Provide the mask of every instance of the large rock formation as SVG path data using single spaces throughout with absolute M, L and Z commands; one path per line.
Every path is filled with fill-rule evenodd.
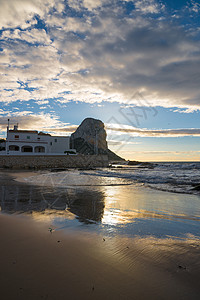
M 83 121 L 77 129 L 71 136 L 71 148 L 76 149 L 77 152 L 83 154 L 87 155 L 102 154 L 108 155 L 110 161 L 111 160 L 122 160 L 122 158 L 115 154 L 115 153 L 108 149 L 106 138 L 106 133 L 103 122 L 99 120 L 91 118 L 87 118 L 83 120 Z
M 100 150 L 101 149 L 106 150 L 107 148 L 106 136 L 106 132 L 104 128 L 104 125 L 102 121 L 91 118 L 87 118 L 83 120 L 83 121 L 77 129 L 71 136 L 72 140 L 76 141 L 75 145 L 76 144 L 78 139 L 84 140 L 84 142 L 86 142 L 91 145 L 91 149 L 95 152 L 96 152 L 96 148 Z M 80 148 L 79 151 L 81 150 Z

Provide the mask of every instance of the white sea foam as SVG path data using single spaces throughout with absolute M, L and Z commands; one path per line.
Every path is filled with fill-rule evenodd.
M 63 172 L 49 173 L 27 178 L 28 183 L 43 185 L 51 185 L 59 187 L 74 186 L 89 186 L 130 184 L 139 183 L 152 188 L 172 192 L 196 194 L 200 194 L 200 191 L 194 188 L 200 184 L 200 163 L 198 162 L 190 163 L 187 162 L 183 163 L 154 163 L 152 168 L 136 166 L 124 166 L 120 168 L 114 168 L 100 169 L 89 171 L 81 171 L 75 170 Z

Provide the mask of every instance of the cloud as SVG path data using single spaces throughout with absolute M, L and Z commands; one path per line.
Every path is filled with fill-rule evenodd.
M 92 0 L 68 0 L 68 5 L 72 8 L 76 10 L 80 10 L 79 11 L 85 8 L 86 9 L 90 11 L 91 11 L 102 6 L 105 3 L 110 1 L 102 0 L 94 0 L 96 1 Z
M 0 0 L 0 25 L 5 29 L 1 32 L 0 71 L 0 101 L 7 103 L 19 100 L 24 101 L 32 100 L 37 101 L 46 101 L 50 98 L 65 104 L 70 101 L 80 101 L 90 103 L 107 101 L 133 104 L 137 105 L 137 100 L 132 96 L 137 92 L 142 92 L 143 97 L 154 106 L 187 108 L 189 112 L 200 108 L 200 93 L 199 89 L 200 69 L 200 40 L 193 29 L 193 36 L 188 28 L 189 24 L 178 26 L 177 20 L 168 22 L 164 6 L 159 2 L 154 0 L 116 1 L 94 1 L 90 0 L 78 1 L 38 0 Z M 152 17 L 152 13 L 157 15 Z
M 129 125 L 126 125 L 120 126 L 117 124 L 106 124 L 106 128 L 108 132 L 109 134 L 109 132 L 121 135 L 122 134 L 131 135 L 129 136 L 138 137 L 175 137 L 194 136 L 200 136 L 200 130 L 199 128 L 179 129 L 157 129 L 155 130 L 151 129 L 135 128 Z
M 45 128 L 45 131 L 50 132 L 55 134 L 64 135 L 67 133 L 70 134 L 74 132 L 78 127 L 78 125 L 68 125 L 64 127 L 62 127 L 62 126 L 58 128 Z
M 137 145 L 141 143 L 139 142 L 135 142 L 123 140 L 124 141 L 120 140 L 115 139 L 117 140 L 109 140 L 108 138 L 107 142 L 109 146 L 117 146 L 132 145 Z
M 83 4 L 85 8 L 86 7 L 88 10 L 92 10 L 99 7 L 104 3 L 105 3 L 105 0 L 104 1 L 102 0 L 95 0 L 97 1 L 89 0 L 83 0 Z
M 6 130 L 8 122 L 8 119 L 10 119 L 10 128 L 17 124 L 18 124 L 20 130 L 34 130 L 46 132 L 55 135 L 63 136 L 70 135 L 77 129 L 78 125 L 74 125 L 60 121 L 58 116 L 56 116 L 53 112 L 51 113 L 44 113 L 42 112 L 37 114 L 30 110 L 19 111 L 19 110 L 12 112 L 0 109 L 0 136 L 2 137 L 6 137 Z
M 64 4 L 64 0 L 0 0 L 0 29 L 5 28 L 12 28 L 21 27 L 22 29 L 26 29 L 36 24 L 37 23 L 36 16 L 38 16 L 42 19 L 46 19 L 49 13 L 52 9 L 58 13 L 62 13 L 65 8 Z
M 60 121 L 59 121 L 58 117 L 52 114 L 46 114 L 42 113 L 36 114 L 31 111 L 19 111 L 21 112 L 16 112 L 7 114 L 5 111 L 3 116 L 3 113 L 0 118 L 0 127 L 1 131 L 5 134 L 8 120 L 9 117 L 10 121 L 10 128 L 14 125 L 19 124 L 19 129 L 30 130 L 46 131 L 51 132 L 55 130 L 54 128 L 58 128 L 60 127 L 67 126 L 67 124 L 64 124 Z M 46 129 L 48 125 L 48 130 L 46 130 Z
M 21 26 L 27 27 L 23 25 L 25 25 L 30 26 L 29 22 L 30 22 L 35 13 L 36 14 L 43 16 L 46 10 L 46 6 L 51 4 L 52 1 L 42 0 L 0 0 L 0 28 L 14 27 Z
M 134 3 L 137 11 L 139 11 L 145 14 L 149 14 L 147 13 L 154 14 L 161 12 L 159 11 L 164 9 L 164 5 L 162 3 L 162 5 L 156 1 L 152 0 L 135 0 Z
M 200 11 L 200 4 L 199 3 L 195 1 L 191 1 L 187 7 L 188 8 L 190 12 L 195 13 L 199 13 Z

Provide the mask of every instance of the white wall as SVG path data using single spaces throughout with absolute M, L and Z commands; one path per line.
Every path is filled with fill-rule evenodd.
M 33 132 L 22 132 L 15 130 L 17 131 L 10 131 L 7 133 L 6 152 L 7 154 L 14 155 L 29 155 L 34 153 L 34 155 L 47 154 L 64 154 L 65 151 L 73 150 L 74 149 L 70 149 L 70 137 L 62 136 L 40 135 L 39 135 L 37 131 Z M 34 152 L 22 152 L 22 147 L 24 146 L 28 146 L 32 147 L 33 151 Z M 41 146 L 45 148 L 45 153 L 41 152 L 35 152 L 35 147 L 38 147 Z M 8 150 L 10 145 L 14 146 L 18 146 L 20 151 L 16 151 Z M 18 138 L 16 137 L 19 136 Z
M 48 141 L 47 137 L 50 137 L 48 136 L 40 136 L 36 131 L 35 133 L 31 132 L 22 132 L 18 131 L 12 132 L 9 131 L 7 137 L 7 154 L 9 151 L 9 154 L 16 154 L 22 152 L 22 147 L 27 146 L 28 146 L 32 147 L 33 151 L 34 154 L 35 148 L 41 146 L 45 148 L 45 152 L 47 152 L 48 146 Z M 17 146 L 19 147 L 19 151 L 15 151 L 9 150 L 8 152 L 9 146 Z M 19 138 L 16 137 L 19 136 Z
M 63 155 L 65 151 L 69 151 L 70 149 L 70 137 L 51 136 L 49 149 L 49 153 L 63 153 Z

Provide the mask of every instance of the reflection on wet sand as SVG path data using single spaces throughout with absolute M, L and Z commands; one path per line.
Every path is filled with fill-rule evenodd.
M 72 216 L 77 218 L 79 221 L 87 224 L 95 222 L 101 222 L 104 212 L 104 194 L 100 191 L 95 191 L 71 188 L 66 188 L 44 187 L 36 186 L 13 182 L 11 184 L 7 182 L 9 184 L 5 184 L 0 187 L 0 200 L 1 212 L 8 213 L 22 213 L 31 214 L 35 218 L 41 219 L 51 215 L 52 216 L 56 217 L 60 216 L 68 219 L 72 219 Z
M 145 300 L 154 299 L 173 299 L 198 300 L 200 293 L 199 282 L 200 278 L 199 241 L 190 235 L 187 240 L 163 239 L 152 237 L 128 237 L 117 235 L 110 237 L 101 235 L 94 232 L 88 232 L 84 234 L 80 231 L 72 234 L 68 231 L 62 230 L 49 233 L 46 224 L 40 222 L 36 223 L 30 218 L 4 216 L 0 217 L 1 251 L 0 261 L 1 267 L 1 295 L 6 295 L 6 299 L 64 299 L 68 298 L 75 299 L 118 299 L 122 300 L 133 299 L 141 299 Z
M 129 274 L 135 273 L 135 275 L 139 277 L 131 278 L 136 280 L 143 274 L 144 281 L 146 282 L 157 291 L 170 287 L 172 295 L 166 294 L 165 296 L 156 298 L 148 298 L 151 299 L 198 299 L 199 292 L 200 268 L 200 261 L 198 260 L 200 243 L 198 239 L 190 235 L 189 235 L 187 240 L 180 240 L 172 238 L 156 238 L 151 236 L 143 238 L 140 236 L 133 238 L 120 237 L 120 240 L 117 236 L 109 239 L 106 244 L 106 250 L 113 254 L 112 261 L 118 261 L 123 264 L 124 269 L 129 271 Z M 177 289 L 180 295 L 176 295 Z M 157 273 L 155 276 L 155 269 Z
M 0 188 L 0 199 L 1 211 L 7 213 L 22 213 L 31 214 L 34 219 L 41 220 L 50 218 L 51 222 L 59 220 L 61 227 L 68 226 L 70 220 L 76 220 L 76 227 L 78 223 L 87 224 L 99 224 L 99 230 L 107 230 L 107 232 L 115 234 L 137 235 L 174 236 L 182 236 L 188 233 L 199 235 L 198 229 L 200 218 L 200 212 L 199 197 L 192 195 L 184 195 L 160 192 L 134 185 L 120 185 L 110 186 L 106 185 L 92 186 L 75 186 L 57 187 L 53 185 L 36 185 L 19 182 L 12 180 L 9 176 L 4 174 Z M 97 177 L 95 183 L 99 183 Z M 83 177 L 80 182 L 83 184 Z
M 125 224 L 133 222 L 139 219 L 184 220 L 189 220 L 200 221 L 200 198 L 193 195 L 184 195 L 156 191 L 149 189 L 142 189 L 135 186 L 115 186 L 114 188 L 109 186 L 104 186 L 105 202 L 105 208 L 103 217 L 102 222 L 108 224 Z
M 76 215 L 79 221 L 87 224 L 95 222 L 101 222 L 102 219 L 104 214 L 104 194 L 100 191 L 76 189 L 78 190 L 73 190 L 74 192 L 72 200 L 68 205 L 68 210 Z
M 199 233 L 199 220 L 200 212 L 199 197 L 187 195 L 179 195 L 154 191 L 136 186 L 128 186 L 70 187 L 38 186 L 13 181 L 9 176 L 1 178 L 0 199 L 1 211 L 9 214 L 16 213 L 30 214 L 33 218 L 1 215 L 1 261 L 2 276 L 1 281 L 4 294 L 9 293 L 8 299 L 15 299 L 17 294 L 19 299 L 38 299 L 43 298 L 58 299 L 65 299 L 67 294 L 72 299 L 167 299 L 199 299 L 200 264 L 199 255 L 200 244 Z M 78 230 L 75 234 L 69 230 L 77 225 L 85 231 Z M 23 292 L 24 298 L 20 298 Z

